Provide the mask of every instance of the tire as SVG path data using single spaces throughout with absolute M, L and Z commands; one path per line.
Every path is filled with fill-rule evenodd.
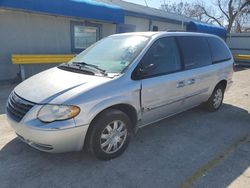
M 130 118 L 123 112 L 119 110 L 113 109 L 108 109 L 100 114 L 93 122 L 88 133 L 87 140 L 87 148 L 89 152 L 97 158 L 101 160 L 109 160 L 115 158 L 119 156 L 124 152 L 127 147 L 129 143 L 131 132 L 131 126 L 132 126 Z
M 212 94 L 206 103 L 205 102 L 205 107 L 208 111 L 213 112 L 218 111 L 221 106 L 223 102 L 224 96 L 224 94 L 225 88 L 223 87 L 224 86 L 220 84 L 216 86 Z

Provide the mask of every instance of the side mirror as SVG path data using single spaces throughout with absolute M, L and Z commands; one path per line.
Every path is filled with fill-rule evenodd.
M 147 74 L 151 71 L 152 71 L 156 68 L 155 64 L 152 64 L 152 63 L 144 67 L 142 66 L 137 67 L 137 68 L 133 73 L 132 78 L 136 80 L 141 79 L 146 76 L 147 76 Z

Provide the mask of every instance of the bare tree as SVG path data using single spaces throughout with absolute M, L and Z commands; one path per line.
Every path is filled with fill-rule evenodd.
M 178 3 L 166 4 L 166 1 L 164 5 L 163 3 L 161 6 L 161 9 L 165 11 L 174 13 L 187 16 L 188 17 L 193 18 L 197 20 L 204 21 L 204 14 L 203 12 L 197 4 L 189 3 L 185 2 L 185 3 L 182 2 Z
M 237 32 L 243 32 L 249 30 L 250 30 L 250 6 L 247 6 L 246 8 L 241 11 L 235 19 L 235 23 L 233 25 L 232 29 Z
M 230 32 L 234 24 L 238 25 L 241 24 L 243 15 L 244 16 L 246 16 L 245 14 L 250 5 L 250 1 L 248 0 L 217 0 L 217 4 L 221 12 L 221 16 L 226 20 L 227 26 L 227 32 Z M 214 17 L 208 13 L 204 7 L 202 7 L 205 15 L 211 18 Z M 215 18 L 214 20 L 220 25 L 224 25 Z
M 250 0 L 215 0 L 216 2 L 212 5 L 214 6 L 210 6 L 202 1 L 198 3 L 182 3 L 184 2 L 179 3 L 175 3 L 168 5 L 164 3 L 161 7 L 161 9 L 171 12 L 172 12 L 184 15 L 204 22 L 211 23 L 215 23 L 219 25 L 219 26 L 223 26 L 227 28 L 227 32 L 231 32 L 233 28 L 236 31 L 241 32 L 242 30 L 242 26 L 248 22 L 250 22 Z

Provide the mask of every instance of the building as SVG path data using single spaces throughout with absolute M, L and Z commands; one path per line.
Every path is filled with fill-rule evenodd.
M 118 0 L 40 0 L 0 0 L 0 82 L 6 82 L 18 80 L 20 77 L 20 66 L 11 64 L 11 54 L 77 54 L 98 40 L 109 35 L 117 33 L 139 31 L 152 31 L 174 29 L 184 29 L 186 24 L 193 19 L 182 16 L 147 7 Z M 23 65 L 27 77 L 50 67 L 55 66 L 55 64 L 37 64 L 33 65 Z

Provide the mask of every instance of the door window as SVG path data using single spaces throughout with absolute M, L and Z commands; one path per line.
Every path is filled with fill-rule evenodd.
M 212 58 L 213 63 L 217 63 L 231 59 L 231 55 L 229 50 L 223 42 L 216 38 L 212 37 L 208 37 L 207 39 L 208 39 L 209 46 L 211 50 Z
M 206 38 L 202 37 L 192 36 L 179 36 L 181 37 L 177 37 L 182 53 L 184 62 L 185 69 L 187 70 L 195 68 L 197 68 L 212 64 L 211 56 Z
M 148 77 L 161 75 L 174 72 L 181 70 L 181 63 L 178 49 L 175 40 L 175 38 L 171 37 L 165 37 L 167 38 L 162 38 L 156 41 L 151 47 L 142 60 L 142 69 L 146 71 L 147 67 L 152 66 L 152 68 L 147 72 L 146 73 L 145 77 Z

